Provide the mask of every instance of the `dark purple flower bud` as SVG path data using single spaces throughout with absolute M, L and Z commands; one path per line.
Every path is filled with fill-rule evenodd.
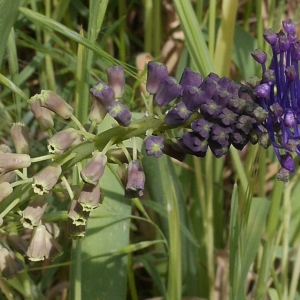
M 292 20 L 290 19 L 286 21 L 282 21 L 282 24 L 284 28 L 287 33 L 291 33 L 295 31 L 295 26 Z
M 219 75 L 218 75 L 215 73 L 211 72 L 207 77 L 211 79 L 216 82 L 218 82 L 220 79 Z
M 295 81 L 297 78 L 297 73 L 294 65 L 290 65 L 292 66 L 288 66 L 285 70 L 285 74 L 287 79 L 291 81 Z
M 164 138 L 161 136 L 156 136 L 150 135 L 152 136 L 147 136 L 144 141 L 145 149 L 148 156 L 154 156 L 157 158 L 159 158 L 163 153 L 162 151 L 164 147 Z
M 250 143 L 254 145 L 258 143 L 259 139 L 259 133 L 255 130 L 251 130 L 250 134 L 249 135 L 249 139 Z
M 259 137 L 259 142 L 258 140 L 259 145 L 263 147 L 265 149 L 267 149 L 271 144 L 270 138 L 268 133 L 266 132 L 267 133 L 262 133 Z
M 227 90 L 227 88 L 231 85 L 232 81 L 232 80 L 226 77 L 223 77 L 219 79 L 218 82 L 219 85 L 221 90 Z
M 215 157 L 219 158 L 223 156 L 228 153 L 229 149 L 229 145 L 221 145 L 218 143 L 214 141 L 210 141 L 209 144 L 209 146 L 212 152 L 215 156 Z
M 272 29 L 267 29 L 269 30 L 265 31 L 263 35 L 265 40 L 271 45 L 275 45 L 277 41 L 277 36 Z
M 294 160 L 292 156 L 290 155 L 292 154 L 286 153 L 288 154 L 280 155 L 280 163 L 282 167 L 286 169 L 290 172 L 294 172 L 295 171 Z
M 217 142 L 221 145 L 223 146 L 227 146 L 229 143 L 230 134 L 232 133 L 232 129 L 229 127 L 224 127 L 217 124 L 215 124 L 212 128 L 211 134 L 211 138 L 212 140 Z
M 267 58 L 267 54 L 263 51 L 259 49 L 254 50 L 251 54 L 252 56 L 258 63 L 263 64 L 266 62 Z
M 224 108 L 222 108 L 222 110 L 218 118 L 220 119 L 223 125 L 228 126 L 233 125 L 236 121 L 239 115 L 230 110 L 226 107 Z
M 127 127 L 131 122 L 131 113 L 127 107 L 120 102 L 118 101 L 114 101 L 111 106 L 110 106 L 108 111 L 109 115 L 113 117 L 118 123 L 119 125 Z
M 271 88 L 269 84 L 268 83 L 264 83 L 260 85 L 255 88 L 254 93 L 256 96 L 264 98 L 268 97 L 270 94 Z
M 206 93 L 207 97 L 211 98 L 219 87 L 218 83 L 210 77 L 206 77 L 203 81 L 200 87 L 200 89 Z
M 247 135 L 241 131 L 237 130 L 235 130 L 232 134 L 231 138 L 232 144 L 237 150 L 241 151 L 248 142 L 249 140 L 249 135 Z
M 249 134 L 253 127 L 253 123 L 254 124 L 256 123 L 255 119 L 249 116 L 245 115 L 241 115 L 238 119 L 236 126 L 236 128 L 241 130 L 242 131 L 246 134 Z
M 13 252 L 8 250 L 7 248 L 0 246 L 0 272 L 3 278 L 10 279 L 14 277 L 23 270 L 23 266 L 22 262 L 18 259 L 16 257 Z
M 47 202 L 44 198 L 37 198 L 32 202 L 23 210 L 22 214 L 21 223 L 22 223 L 24 228 L 27 228 L 32 229 L 37 226 L 39 225 L 40 221 L 44 214 L 46 207 L 48 203 Z
M 89 212 L 95 209 L 99 206 L 101 199 L 101 192 L 99 184 L 95 185 L 85 183 L 82 189 L 78 198 L 78 201 L 81 205 L 83 207 L 83 211 L 85 211 Z
M 286 169 L 285 168 L 281 168 L 278 173 L 277 175 L 277 179 L 280 181 L 287 182 L 289 181 L 290 172 Z
M 204 98 L 200 96 L 202 91 L 201 91 L 196 87 L 188 85 L 187 85 L 183 87 L 182 96 L 182 103 L 183 101 L 188 109 L 188 110 L 192 111 L 199 107 L 203 102 L 202 99 Z
M 295 41 L 297 42 L 292 43 L 291 48 L 291 55 L 293 60 L 298 61 L 300 60 L 300 41 Z
M 255 98 L 253 94 L 253 89 L 251 87 L 244 85 L 240 85 L 238 91 L 238 97 L 243 99 L 247 101 L 251 101 Z
M 107 161 L 107 159 L 106 155 L 101 152 L 97 151 L 93 153 L 93 157 L 92 158 L 85 167 L 81 170 L 80 175 L 83 181 L 92 185 L 97 185 L 99 180 L 102 176 L 104 172 Z
M 261 124 L 268 118 L 269 113 L 261 107 L 259 106 L 253 110 L 252 114 L 256 121 L 256 123 Z
M 78 138 L 80 136 L 78 132 L 73 128 L 70 128 L 63 130 L 56 133 L 53 137 L 48 140 L 48 147 L 49 153 L 54 153 L 52 154 L 60 155 L 70 148 L 72 145 Z
M 276 82 L 276 79 L 274 70 L 273 70 L 269 69 L 271 70 L 267 70 L 263 73 L 262 78 L 262 82 L 264 83 L 268 83 L 270 85 Z
M 230 100 L 232 95 L 228 92 L 226 90 L 222 90 L 220 89 L 216 91 L 212 98 L 216 103 L 218 105 L 222 107 L 225 107 L 228 103 Z
M 202 82 L 202 76 L 198 73 L 194 71 L 189 68 L 185 68 L 183 72 L 179 84 L 183 87 L 187 85 L 193 86 L 196 87 L 200 87 L 200 86 Z
M 184 151 L 188 149 L 187 153 L 194 154 L 198 153 L 198 157 L 199 155 L 200 151 L 204 157 L 208 147 L 208 143 L 206 139 L 202 138 L 197 134 L 193 132 L 187 132 L 183 134 L 183 135 L 178 141 L 178 145 L 180 149 Z
M 209 134 L 214 123 L 212 123 L 202 118 L 196 120 L 191 123 L 191 129 L 201 137 L 205 139 L 207 139 L 209 136 Z
M 244 112 L 246 105 L 247 104 L 245 100 L 241 98 L 231 98 L 227 105 L 228 108 L 234 112 L 238 114 L 240 114 Z
M 145 174 L 143 170 L 141 161 L 135 160 L 133 160 L 129 162 L 128 167 L 128 175 L 127 179 L 126 190 L 129 191 L 137 192 L 140 197 L 141 195 L 142 197 L 144 188 L 145 182 Z
M 30 150 L 29 141 L 29 128 L 22 123 L 14 123 L 11 128 L 11 136 L 17 153 L 29 154 Z
M 163 153 L 179 161 L 183 162 L 186 156 L 186 153 L 182 152 L 179 148 L 177 144 L 174 143 L 170 140 L 166 141 L 165 139 L 164 144 Z
M 98 81 L 90 90 L 90 91 L 95 98 L 99 100 L 103 107 L 107 110 L 109 109 L 113 102 L 114 103 L 115 101 L 115 94 L 114 90 L 110 87 L 104 82 L 102 81 Z
M 202 104 L 200 108 L 201 112 L 205 117 L 210 118 L 216 118 L 220 113 L 222 109 L 222 107 L 216 104 L 216 102 L 210 99 L 204 104 Z
M 288 38 L 291 44 L 297 40 L 297 34 L 295 31 L 293 32 L 288 33 Z
M 275 103 L 271 105 L 270 108 L 271 111 L 275 117 L 279 117 L 283 116 L 284 112 L 283 108 L 281 107 L 279 103 Z
M 72 116 L 73 112 L 73 108 L 63 99 L 60 96 L 53 92 L 49 90 L 42 90 L 40 96 L 40 100 L 41 106 L 42 106 L 52 111 L 64 119 L 68 119 Z
M 147 71 L 146 90 L 151 94 L 156 94 L 156 93 L 161 82 L 164 78 L 168 76 L 168 71 L 166 65 L 163 64 L 158 62 L 150 61 L 147 66 Z
M 52 112 L 48 109 L 44 107 L 41 106 L 40 97 L 40 95 L 36 95 L 32 97 L 31 97 L 29 101 L 29 107 L 42 130 L 45 131 L 54 127 L 54 122 L 52 116 Z
M 236 97 L 238 96 L 238 92 L 240 87 L 240 85 L 232 81 L 228 87 L 227 88 L 228 93 L 229 93 L 233 96 L 231 97 Z
M 107 74 L 108 81 L 108 85 L 114 90 L 116 99 L 117 98 L 121 98 L 123 96 L 125 84 L 125 77 L 124 70 L 123 66 L 114 66 L 110 67 L 105 70 Z
M 247 80 L 247 84 L 252 88 L 254 89 L 256 87 L 260 84 L 261 80 L 261 79 L 256 76 L 250 76 Z
M 297 123 L 296 117 L 295 116 L 292 110 L 290 109 L 288 109 L 285 114 L 284 117 L 284 124 L 286 127 L 293 128 Z
M 282 32 L 282 34 L 278 34 L 278 38 L 279 48 L 281 52 L 286 52 L 290 47 L 290 42 L 287 36 Z
M 154 100 L 158 105 L 163 106 L 168 105 L 171 101 L 180 96 L 181 96 L 182 91 L 182 87 L 181 86 L 174 77 L 168 76 L 161 81 L 156 93 Z
M 191 116 L 192 112 L 188 110 L 186 106 L 183 102 L 179 102 L 169 110 L 165 116 L 164 121 L 166 125 L 171 126 L 176 126 L 184 124 L 189 118 Z

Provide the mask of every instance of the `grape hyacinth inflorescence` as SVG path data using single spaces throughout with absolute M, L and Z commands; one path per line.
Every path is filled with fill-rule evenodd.
M 256 97 L 255 101 L 265 109 L 268 113 L 268 117 L 257 129 L 261 134 L 267 132 L 272 146 L 281 165 L 281 169 L 278 174 L 278 179 L 284 181 L 288 181 L 288 174 L 295 171 L 293 154 L 300 155 L 300 113 L 299 109 L 300 105 L 300 85 L 298 64 L 300 59 L 300 42 L 297 38 L 295 30 L 295 26 L 292 20 L 283 21 L 283 27 L 285 32 L 282 30 L 275 34 L 270 28 L 264 34 L 264 38 L 271 47 L 272 51 L 272 55 L 269 69 L 266 64 L 267 54 L 260 50 L 255 50 L 252 54 L 253 58 L 262 66 L 262 78 L 255 88 L 254 93 Z
M 293 22 L 287 21 L 282 23 L 285 30 L 276 34 L 270 29 L 264 35 L 267 42 L 271 45 L 273 54 L 270 67 L 267 68 L 267 54 L 260 50 L 255 50 L 251 55 L 262 67 L 262 78 L 252 77 L 244 84 L 238 84 L 228 78 L 212 73 L 205 77 L 188 68 L 184 69 L 180 79 L 169 76 L 167 67 L 162 63 L 152 61 L 147 64 L 146 95 L 143 96 L 147 110 L 140 119 L 132 113 L 125 100 L 125 72 L 123 66 L 112 66 L 106 69 L 107 80 L 98 80 L 90 90 L 91 96 L 91 107 L 87 124 L 81 124 L 73 113 L 73 107 L 53 91 L 44 91 L 31 97 L 28 102 L 29 108 L 47 141 L 48 152 L 33 157 L 31 146 L 31 132 L 25 124 L 19 122 L 12 125 L 10 145 L 0 145 L 0 224 L 7 222 L 4 218 L 13 210 L 24 230 L 30 233 L 25 241 L 21 233 L 7 232 L 4 240 L 8 245 L 0 245 L 0 249 L 7 257 L 0 262 L 0 270 L 7 279 L 14 276 L 22 269 L 15 260 L 9 249 L 20 252 L 32 261 L 54 259 L 63 252 L 57 241 L 58 235 L 44 219 L 45 214 L 55 205 L 48 205 L 49 198 L 66 203 L 64 219 L 69 237 L 73 239 L 84 238 L 90 216 L 102 205 L 104 194 L 101 189 L 101 181 L 107 172 L 112 171 L 123 187 L 125 198 L 143 197 L 146 180 L 142 159 L 144 154 L 158 159 L 165 154 L 182 162 L 188 154 L 204 158 L 209 150 L 218 158 L 226 155 L 231 147 L 242 150 L 248 142 L 254 144 L 259 143 L 264 149 L 272 144 L 281 166 L 278 175 L 278 180 L 287 181 L 290 173 L 295 171 L 294 154 L 300 155 L 300 86 L 298 64 L 300 57 L 300 42 L 296 38 Z M 103 120 L 110 117 L 111 128 L 106 130 L 101 127 Z M 142 139 L 142 150 L 137 146 L 136 139 Z M 40 167 L 36 167 L 36 162 L 48 162 Z

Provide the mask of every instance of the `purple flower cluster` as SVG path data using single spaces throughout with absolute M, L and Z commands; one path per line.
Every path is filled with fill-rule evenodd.
M 200 74 L 188 68 L 185 69 L 179 82 L 174 78 L 168 75 L 166 67 L 160 63 L 153 62 L 149 62 L 148 67 L 148 75 L 146 87 L 149 93 L 154 94 L 154 103 L 160 106 L 171 106 L 164 118 L 165 124 L 171 127 L 177 127 L 181 126 L 189 128 L 177 141 L 177 146 L 173 145 L 173 149 L 188 154 L 204 157 L 209 147 L 216 157 L 221 157 L 227 153 L 231 144 L 240 151 L 249 141 L 258 142 L 252 138 L 254 129 L 259 124 L 267 118 L 267 112 L 258 104 L 254 102 L 255 96 L 251 87 L 238 84 L 225 77 L 221 78 L 213 72 L 203 79 Z
M 285 32 L 282 30 L 275 34 L 271 29 L 267 30 L 264 34 L 265 39 L 272 49 L 272 56 L 269 69 L 266 66 L 267 55 L 263 51 L 255 50 L 252 54 L 253 58 L 262 65 L 262 78 L 256 86 L 254 92 L 256 96 L 256 103 L 262 106 L 268 113 L 268 118 L 257 128 L 260 133 L 267 132 L 271 143 L 278 159 L 281 165 L 281 168 L 278 174 L 278 179 L 284 181 L 288 181 L 289 177 L 289 173 L 295 171 L 294 160 L 292 154 L 300 155 L 300 113 L 299 109 L 300 105 L 300 87 L 298 63 L 300 59 L 300 42 L 297 38 L 294 24 L 291 20 L 283 21 L 283 27 Z

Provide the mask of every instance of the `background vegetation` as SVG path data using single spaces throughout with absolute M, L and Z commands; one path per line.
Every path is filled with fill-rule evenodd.
M 72 242 L 65 233 L 66 199 L 57 195 L 50 198 L 51 208 L 44 218 L 57 222 L 61 227 L 60 241 L 65 253 L 53 262 L 32 263 L 26 262 L 26 270 L 9 281 L 0 277 L 1 299 L 121 299 L 212 299 L 300 299 L 299 277 L 300 273 L 300 212 L 298 171 L 286 185 L 275 180 L 279 166 L 271 149 L 265 150 L 255 146 L 248 146 L 241 153 L 234 149 L 223 159 L 215 159 L 210 152 L 205 158 L 188 157 L 183 164 L 163 156 L 160 160 L 144 156 L 143 163 L 147 179 L 147 192 L 142 199 L 123 199 L 123 189 L 110 170 L 105 173 L 101 186 L 105 192 L 105 200 L 89 220 L 86 238 Z M 28 109 L 26 99 L 44 89 L 55 91 L 74 106 L 79 121 L 86 124 L 90 105 L 89 88 L 99 79 L 105 79 L 105 67 L 120 64 L 125 65 L 127 80 L 125 103 L 136 113 L 146 112 L 140 93 L 145 92 L 143 71 L 148 60 L 158 60 L 164 62 L 173 76 L 179 78 L 185 66 L 190 67 L 205 76 L 211 72 L 242 82 L 251 75 L 260 75 L 260 70 L 251 57 L 251 52 L 258 47 L 270 54 L 262 36 L 263 31 L 271 27 L 277 32 L 281 27 L 281 21 L 291 18 L 297 22 L 300 12 L 297 1 L 250 1 L 225 0 L 221 1 L 151 0 L 76 0 L 1 0 L 0 5 L 0 53 L 1 75 L 0 115 L 1 119 L 0 134 L 1 143 L 10 144 L 10 128 L 12 123 L 21 121 L 30 127 L 33 155 L 45 151 L 46 137 L 41 133 Z M 21 228 L 11 211 L 11 221 L 0 228 L 0 236 L 3 241 L 9 227 Z M 101 130 L 109 128 L 110 123 L 106 121 Z M 57 131 L 65 125 L 57 122 Z M 4 211 L 0 204 L 0 215 Z

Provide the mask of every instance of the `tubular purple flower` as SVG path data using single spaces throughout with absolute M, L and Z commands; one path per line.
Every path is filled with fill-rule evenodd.
M 196 87 L 189 85 L 187 85 L 183 87 L 182 96 L 182 102 L 185 103 L 186 106 L 188 110 L 193 111 L 199 107 L 203 102 L 203 98 L 201 96 L 201 91 Z
M 60 96 L 53 92 L 49 90 L 42 90 L 40 96 L 40 100 L 41 106 L 45 107 L 50 110 L 52 111 L 64 119 L 68 119 L 72 116 L 73 112 L 73 108 L 63 99 Z
M 52 164 L 48 166 L 41 171 L 36 175 L 33 178 L 33 182 L 32 186 L 34 192 L 40 195 L 47 193 L 54 187 L 57 182 L 62 171 L 61 166 L 55 163 L 52 163 Z
M 179 84 L 183 87 L 187 85 L 199 88 L 202 82 L 202 76 L 198 73 L 194 71 L 189 68 L 185 68 L 182 74 Z
M 101 152 L 97 151 L 95 151 L 92 158 L 85 167 L 81 170 L 80 175 L 82 179 L 85 183 L 88 183 L 93 185 L 97 185 L 99 180 L 102 176 L 104 172 L 107 161 L 107 156 Z
M 3 174 L 8 172 L 11 171 L 23 168 L 27 168 L 31 165 L 30 156 L 26 154 L 6 153 L 0 153 L 0 174 Z
M 286 21 L 282 21 L 282 24 L 284 28 L 287 33 L 293 33 L 295 30 L 295 26 L 292 20 L 290 19 Z
M 292 154 L 286 153 L 288 154 L 281 155 L 280 158 L 280 163 L 282 167 L 286 169 L 290 172 L 294 172 L 295 171 L 294 160 L 292 156 L 290 155 Z
M 142 163 L 137 160 L 133 160 L 129 162 L 128 167 L 128 174 L 126 187 L 126 191 L 130 191 L 137 192 L 140 197 L 141 195 L 142 197 L 144 188 L 145 182 L 145 174 L 142 167 Z
M 271 45 L 275 45 L 277 41 L 277 36 L 272 29 L 268 29 L 263 35 L 265 40 Z
M 159 62 L 149 61 L 147 67 L 147 71 L 146 90 L 151 94 L 156 94 L 156 93 L 161 82 L 164 78 L 168 76 L 168 71 L 166 65 L 163 64 Z
M 254 50 L 251 54 L 254 59 L 259 63 L 261 64 L 265 64 L 265 63 L 267 59 L 267 54 L 263 51 L 259 49 L 255 49 L 257 50 Z
M 29 128 L 22 123 L 14 123 L 11 128 L 11 136 L 17 153 L 22 154 L 29 154 L 30 150 L 29 141 Z
M 41 106 L 40 97 L 40 95 L 36 95 L 32 97 L 31 97 L 29 101 L 29 109 L 31 110 L 35 117 L 39 125 L 43 131 L 46 131 L 54 127 L 54 122 L 52 116 L 52 112 L 48 109 L 44 107 Z
M 87 220 L 89 216 L 89 211 L 84 210 L 82 205 L 76 200 L 73 200 L 71 203 L 68 214 L 68 218 L 72 220 L 73 224 L 77 226 L 86 225 Z
M 45 226 L 40 224 L 40 225 L 34 228 L 31 234 L 31 238 L 30 240 L 28 249 L 26 253 L 30 261 L 40 261 L 44 260 L 47 254 L 46 242 L 47 236 L 47 232 Z
M 24 228 L 27 228 L 32 229 L 37 226 L 39 225 L 40 221 L 43 216 L 45 210 L 48 203 L 47 202 L 44 198 L 37 198 L 32 202 L 23 210 L 22 214 L 21 223 L 22 223 Z
M 184 124 L 190 117 L 192 113 L 192 112 L 188 110 L 186 106 L 183 102 L 179 102 L 169 110 L 165 116 L 164 121 L 168 126 L 176 126 Z
M 91 110 L 89 114 L 89 120 L 92 122 L 96 122 L 96 124 L 100 124 L 104 119 L 107 113 L 107 111 L 104 106 L 103 106 L 99 100 L 93 97 Z
M 161 157 L 163 153 L 162 151 L 164 147 L 164 138 L 161 136 L 156 136 L 150 135 L 152 136 L 147 136 L 144 140 L 145 149 L 148 156 L 154 156 L 157 158 Z
M 167 105 L 173 100 L 180 96 L 181 96 L 182 91 L 182 87 L 181 86 L 174 77 L 168 76 L 161 80 L 154 99 L 157 104 L 161 106 L 165 106 Z
M 79 196 L 78 201 L 81 205 L 84 211 L 90 212 L 98 207 L 102 199 L 101 198 L 101 192 L 99 184 L 95 185 L 85 183 Z
M 108 84 L 114 91 L 115 92 L 115 96 L 117 99 L 122 97 L 124 92 L 125 82 L 125 77 L 124 70 L 123 66 L 113 66 L 106 69 L 106 71 L 108 80 Z
M 63 130 L 56 133 L 53 137 L 48 140 L 48 147 L 49 153 L 53 153 L 54 154 L 59 155 L 65 152 L 80 136 L 78 132 L 73 128 L 70 128 Z
M 118 101 L 114 101 L 111 106 L 110 106 L 108 111 L 109 115 L 113 117 L 118 123 L 120 125 L 125 127 L 129 125 L 131 122 L 131 113 L 127 107 L 120 102 Z
M 104 82 L 102 81 L 98 81 L 90 90 L 91 94 L 99 101 L 106 110 L 108 110 L 110 107 L 115 101 L 115 91 Z
M 264 98 L 268 97 L 270 94 L 271 88 L 269 84 L 268 83 L 264 83 L 260 85 L 255 88 L 254 93 L 256 96 Z
M 196 120 L 191 123 L 191 129 L 201 137 L 205 139 L 207 139 L 209 136 L 211 129 L 214 124 L 214 123 L 208 121 L 202 118 Z

